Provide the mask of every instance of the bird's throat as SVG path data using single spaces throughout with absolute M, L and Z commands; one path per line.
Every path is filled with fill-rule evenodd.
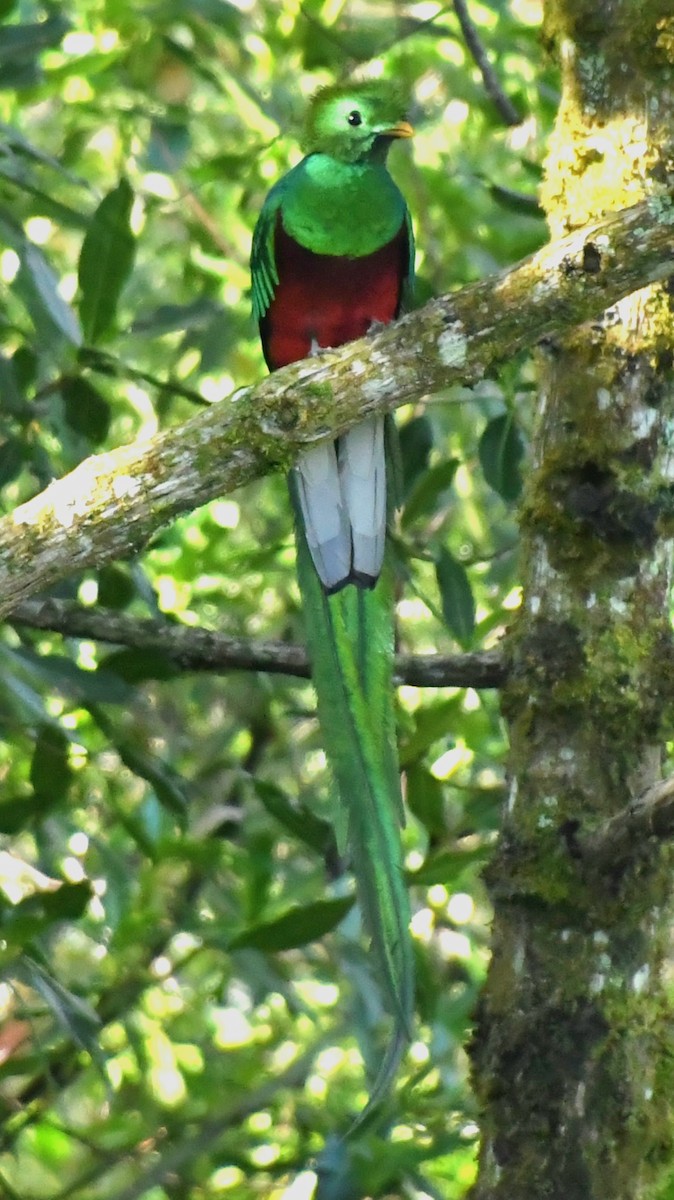
M 293 186 L 287 189 L 282 208 L 283 228 L 296 242 L 317 254 L 357 258 L 369 255 L 391 240 L 399 231 L 405 215 L 404 201 L 400 192 L 382 162 L 344 163 L 324 154 L 316 153 L 303 160 L 293 172 Z

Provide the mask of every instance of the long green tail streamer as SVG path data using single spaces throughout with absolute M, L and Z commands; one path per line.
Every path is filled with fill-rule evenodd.
M 396 1025 L 362 1120 L 388 1091 L 410 1035 L 414 1001 L 414 959 L 409 930 L 410 914 L 409 898 L 404 879 L 400 829 L 403 813 L 395 737 L 393 698 L 393 598 L 390 573 L 385 569 L 373 591 L 349 585 L 332 597 L 323 593 L 299 521 L 297 531 L 297 568 L 305 618 L 305 627 L 325 752 L 335 778 L 342 809 L 342 842 L 346 842 L 355 876 L 365 925 L 370 935 L 380 984 Z

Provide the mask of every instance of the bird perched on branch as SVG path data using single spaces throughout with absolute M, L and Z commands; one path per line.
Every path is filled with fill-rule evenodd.
M 386 418 L 374 415 L 333 441 L 321 441 L 301 454 L 289 480 L 296 516 L 298 574 L 324 746 L 336 781 L 343 815 L 338 833 L 351 858 L 365 923 L 371 936 L 380 984 L 395 1022 L 395 1032 L 373 1090 L 370 1104 L 388 1088 L 409 1035 L 413 1009 L 414 971 L 400 833 L 403 814 L 395 738 L 393 699 L 393 592 L 385 557 L 387 514 L 392 502 L 387 494 Z M 393 321 L 409 301 L 414 269 L 413 233 L 406 201 L 387 170 L 386 157 L 393 142 L 413 136 L 398 89 L 386 80 L 330 86 L 317 93 L 308 110 L 305 138 L 306 157 L 270 190 L 254 232 L 251 263 L 254 313 L 258 320 L 265 359 L 271 370 L 365 335 L 373 325 Z

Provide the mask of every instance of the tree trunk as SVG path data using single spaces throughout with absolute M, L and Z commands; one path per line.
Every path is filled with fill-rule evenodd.
M 672 730 L 674 651 L 668 616 L 672 466 L 666 432 L 671 421 L 673 327 L 669 289 L 661 285 L 638 292 L 561 342 L 540 349 L 540 403 L 532 466 L 522 510 L 525 600 L 509 641 L 510 675 L 502 698 L 511 738 L 511 787 L 502 835 L 488 880 L 494 905 L 493 956 L 471 1047 L 475 1088 L 482 1112 L 483 1138 L 474 1200 L 625 1200 L 646 1195 L 673 1148 L 670 1100 L 674 1047 L 663 976 L 672 912 L 672 854 L 666 841 L 655 836 L 660 790 L 651 791 L 638 811 L 651 816 L 632 825 L 635 801 L 661 778 L 661 748 Z M 548 160 L 544 197 L 553 237 L 661 189 L 674 158 L 674 19 L 670 0 L 547 0 L 546 33 L 563 70 L 563 96 Z M 600 270 L 604 245 L 586 246 L 589 269 Z

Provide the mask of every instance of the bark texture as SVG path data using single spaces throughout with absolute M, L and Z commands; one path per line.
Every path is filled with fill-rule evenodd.
M 672 1157 L 672 1013 L 668 1010 L 664 974 L 672 913 L 672 855 L 663 828 L 629 816 L 647 809 L 661 772 L 661 748 L 673 729 L 674 655 L 668 612 L 672 491 L 672 353 L 674 338 L 670 291 L 661 285 L 636 292 L 541 355 L 540 407 L 533 466 L 522 510 L 526 600 L 509 642 L 509 674 L 502 701 L 511 732 L 511 788 L 502 835 L 489 880 L 495 911 L 492 961 L 471 1047 L 476 1092 L 483 1112 L 483 1141 L 474 1200 L 622 1200 L 651 1195 L 663 1166 Z M 550 151 L 543 197 L 554 237 L 658 190 L 674 170 L 674 21 L 671 0 L 547 0 L 546 34 L 563 70 L 563 98 Z

